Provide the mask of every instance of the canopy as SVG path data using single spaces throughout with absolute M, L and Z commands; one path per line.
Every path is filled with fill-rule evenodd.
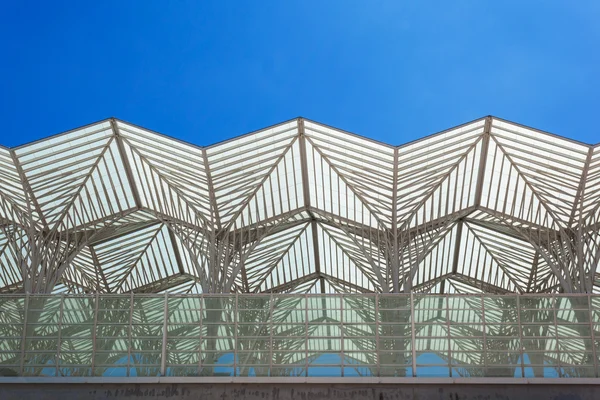
M 198 147 L 113 118 L 16 148 L 0 148 L 0 292 L 141 293 L 173 292 L 190 293 L 307 293 L 404 292 L 459 293 L 594 292 L 598 287 L 600 192 L 600 146 L 584 144 L 493 117 L 486 117 L 407 144 L 392 146 L 300 118 L 206 147 Z

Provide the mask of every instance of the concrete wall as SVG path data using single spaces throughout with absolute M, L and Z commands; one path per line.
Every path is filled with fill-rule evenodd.
M 80 383 L 52 384 L 28 383 L 0 383 L 0 400 L 43 400 L 58 399 L 62 400 L 151 399 L 211 400 L 216 399 L 280 400 L 319 400 L 323 399 L 380 400 L 544 400 L 600 400 L 600 385 L 575 384 L 571 385 L 561 384 L 536 385 L 522 384 L 488 385 L 468 384 L 345 384 L 277 383 L 273 384 L 261 383 L 184 383 L 174 384 L 158 383 L 142 384 L 124 383 L 120 384 Z

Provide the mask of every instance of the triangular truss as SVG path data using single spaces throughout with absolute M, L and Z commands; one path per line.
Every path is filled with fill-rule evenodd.
M 373 292 L 470 293 L 594 292 L 600 288 L 600 146 L 587 145 L 493 117 L 486 117 L 404 145 L 394 147 L 301 118 L 206 147 L 198 147 L 113 118 L 13 149 L 0 147 L 0 292 L 144 293 L 170 291 L 186 293 L 369 293 Z

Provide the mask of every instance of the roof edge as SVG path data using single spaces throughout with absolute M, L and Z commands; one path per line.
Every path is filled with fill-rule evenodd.
M 370 141 L 380 145 L 392 148 L 400 148 L 414 144 L 463 127 L 489 118 L 547 135 L 560 139 L 569 141 L 576 144 L 594 148 L 600 147 L 600 142 L 592 144 L 549 132 L 523 124 L 501 118 L 491 115 L 487 115 L 434 133 L 428 134 L 420 138 L 396 145 L 391 144 L 359 134 L 339 128 L 314 120 L 300 116 L 281 122 L 274 124 L 210 144 L 206 145 L 200 145 L 135 124 L 125 120 L 114 117 L 109 117 L 65 131 L 34 140 L 12 147 L 0 144 L 0 148 L 8 150 L 17 150 L 47 140 L 56 138 L 83 129 L 105 122 L 112 121 L 120 122 L 152 133 L 171 140 L 200 149 L 208 149 L 220 145 L 290 123 L 290 122 L 304 120 L 344 134 L 350 135 L 361 139 Z
M 109 117 L 94 122 L 77 127 L 69 130 L 54 134 L 48 136 L 23 143 L 19 145 L 10 147 L 1 145 L 0 146 L 4 147 L 11 150 L 16 150 L 35 144 L 42 142 L 46 140 L 57 138 L 71 133 L 86 128 L 116 119 L 113 117 Z

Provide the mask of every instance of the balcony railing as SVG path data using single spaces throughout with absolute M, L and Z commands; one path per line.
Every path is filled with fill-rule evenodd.
M 230 295 L 132 294 L 118 295 L 97 294 L 93 295 L 0 295 L 0 376 L 111 377 L 169 376 L 326 377 L 503 377 L 519 378 L 540 377 L 597 377 L 600 330 L 600 295 L 399 295 L 377 294 L 351 295 Z

